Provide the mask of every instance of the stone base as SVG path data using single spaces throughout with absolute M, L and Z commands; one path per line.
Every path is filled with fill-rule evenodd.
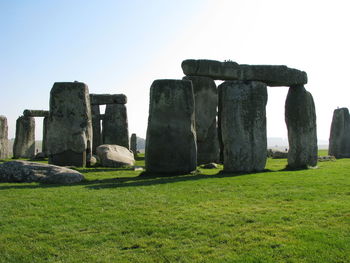
M 60 166 L 68 166 L 85 167 L 86 165 L 86 152 L 78 153 L 75 152 L 71 150 L 68 150 L 61 153 L 49 155 L 49 164 L 52 164 Z

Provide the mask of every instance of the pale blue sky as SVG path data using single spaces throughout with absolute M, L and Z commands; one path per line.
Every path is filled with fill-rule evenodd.
M 320 139 L 328 139 L 333 110 L 338 106 L 350 107 L 347 83 L 350 40 L 348 36 L 350 22 L 348 0 L 319 1 L 285 0 L 145 0 L 131 1 L 19 0 L 0 0 L 0 71 L 1 87 L 0 114 L 7 116 L 9 124 L 9 138 L 14 137 L 16 118 L 26 109 L 48 109 L 49 93 L 54 82 L 78 80 L 87 83 L 91 93 L 125 93 L 128 97 L 129 133 L 136 132 L 140 137 L 145 137 L 148 116 L 149 88 L 153 80 L 159 78 L 182 78 L 181 61 L 188 58 L 229 59 L 245 64 L 284 64 L 308 72 L 309 82 L 306 87 L 314 96 L 318 118 L 318 135 Z M 269 99 L 267 111 L 269 137 L 287 137 L 284 121 L 284 104 L 287 87 L 269 88 Z M 41 138 L 41 121 L 37 119 L 37 139 Z

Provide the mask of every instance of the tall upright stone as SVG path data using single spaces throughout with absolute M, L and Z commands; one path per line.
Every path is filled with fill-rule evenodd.
M 287 126 L 289 146 L 288 159 L 288 168 L 295 169 L 301 169 L 317 165 L 317 153 L 318 149 L 317 144 L 316 118 L 315 107 L 312 95 L 302 86 L 294 86 L 290 87 L 287 96 L 285 106 L 285 121 Z
M 102 142 L 101 123 L 100 106 L 98 105 L 91 105 L 92 121 L 93 134 L 92 151 L 95 155 L 96 153 L 96 149 L 98 146 L 103 144 Z
M 208 77 L 188 76 L 183 79 L 192 81 L 195 103 L 195 117 L 197 145 L 197 164 L 202 164 L 219 161 L 219 145 L 217 129 L 217 122 L 216 118 L 217 114 L 218 100 L 217 88 L 214 80 Z
M 13 157 L 16 158 L 30 158 L 34 157 L 35 153 L 35 119 L 32 117 L 21 116 L 17 119 L 16 124 L 16 134 L 14 143 L 13 148 Z
M 5 116 L 1 115 L 0 116 L 0 159 L 4 159 L 9 157 L 8 142 L 8 128 L 7 119 Z
M 196 170 L 197 154 L 195 123 L 195 118 L 194 99 L 192 83 L 186 80 L 165 80 L 155 80 L 152 84 L 150 91 L 150 102 L 148 124 L 146 140 L 145 159 L 146 171 L 151 173 L 174 174 L 184 174 Z
M 129 135 L 128 128 L 127 109 L 125 104 L 107 104 L 106 107 L 104 116 L 102 124 L 102 135 L 104 144 L 114 144 L 122 146 L 129 149 Z
M 265 168 L 267 147 L 266 126 L 266 114 L 267 92 L 266 84 L 254 81 L 226 81 L 220 85 L 221 98 L 219 108 L 221 119 L 221 134 L 224 147 L 223 151 L 224 157 L 224 171 L 229 172 L 244 172 L 261 171 Z
M 136 157 L 137 153 L 137 137 L 135 133 L 134 132 L 131 136 L 130 141 L 130 149 L 134 154 Z
M 333 115 L 331 126 L 330 136 L 329 141 L 329 155 L 335 156 L 337 158 L 350 158 L 350 117 L 348 108 L 340 108 L 334 110 Z
M 85 166 L 87 154 L 91 153 L 92 145 L 92 127 L 90 102 L 88 86 L 86 84 L 79 82 L 56 82 L 51 90 L 50 97 L 50 113 L 48 119 L 47 141 L 47 145 L 49 152 L 49 163 L 59 165 L 68 166 L 66 165 L 81 166 Z
M 42 152 L 46 155 L 44 156 L 48 156 L 47 142 L 47 138 L 48 122 L 48 116 L 43 118 L 43 129 L 42 146 Z

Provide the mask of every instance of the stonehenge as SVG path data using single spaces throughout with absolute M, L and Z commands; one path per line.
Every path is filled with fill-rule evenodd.
M 104 116 L 102 124 L 102 138 L 104 144 L 114 144 L 122 146 L 129 149 L 129 134 L 128 129 L 127 110 L 125 104 L 107 104 L 106 107 Z
M 288 86 L 289 90 L 285 103 L 285 121 L 288 132 L 289 149 L 287 167 L 293 169 L 301 169 L 317 165 L 317 142 L 315 106 L 312 95 L 304 87 L 308 80 L 305 72 L 282 65 L 247 65 L 229 61 L 199 60 L 189 59 L 182 62 L 181 66 L 185 76 L 181 79 L 160 79 L 153 82 L 150 88 L 150 102 L 146 140 L 145 158 L 146 172 L 167 174 L 185 174 L 196 170 L 197 165 L 222 162 L 225 172 L 252 172 L 264 170 L 267 156 L 266 105 L 268 100 L 267 87 Z M 87 158 L 97 153 L 98 147 L 102 145 L 117 145 L 129 152 L 137 153 L 137 138 L 135 133 L 129 138 L 127 111 L 127 97 L 123 94 L 89 94 L 88 86 L 81 82 L 55 82 L 50 93 L 50 111 L 24 109 L 23 115 L 17 119 L 14 158 L 32 158 L 35 153 L 34 129 L 35 125 L 34 117 L 43 117 L 43 151 L 49 158 L 49 164 L 68 165 L 84 167 L 88 162 Z M 336 109 L 334 113 L 330 138 L 329 153 L 339 158 L 350 156 L 350 117 L 348 109 Z M 0 117 L 0 158 L 6 158 L 7 124 L 5 116 Z M 100 105 L 106 105 L 104 115 L 100 111 Z M 217 87 L 215 80 L 224 81 Z
M 264 169 L 266 158 L 266 118 L 265 108 L 267 100 L 266 86 L 285 86 L 289 87 L 285 108 L 285 119 L 288 131 L 288 136 L 290 147 L 290 151 L 288 155 L 288 167 L 294 169 L 306 168 L 317 164 L 317 147 L 316 118 L 314 102 L 311 94 L 305 90 L 304 85 L 308 81 L 306 72 L 280 65 L 249 65 L 241 64 L 231 61 L 220 62 L 220 61 L 200 59 L 200 60 L 189 59 L 183 61 L 181 65 L 185 78 L 191 80 L 194 88 L 198 85 L 196 79 L 200 77 L 224 81 L 218 88 L 218 101 L 219 107 L 217 129 L 220 152 L 220 161 L 224 163 L 224 170 L 241 172 L 260 171 Z M 198 156 L 200 156 L 200 141 L 198 138 Z M 212 95 L 207 95 L 206 100 L 213 99 Z M 198 103 L 195 107 L 202 107 L 202 103 Z M 201 137 L 199 129 L 196 136 Z M 211 104 L 203 103 L 207 106 Z
M 340 108 L 334 110 L 333 115 L 331 126 L 329 141 L 329 149 L 328 154 L 337 158 L 350 158 L 350 117 L 348 108 Z
M 127 103 L 127 99 L 126 95 L 122 94 L 90 94 L 90 100 L 92 111 L 93 138 L 93 147 L 92 149 L 93 153 L 96 153 L 96 149 L 99 145 L 104 144 L 114 144 L 122 146 L 128 149 L 130 148 L 129 141 L 128 121 L 127 116 L 127 109 L 125 104 Z M 106 105 L 105 114 L 100 114 L 100 105 Z M 102 132 L 101 129 L 101 119 L 102 121 Z
M 55 82 L 50 93 L 50 107 L 48 120 L 47 139 L 47 146 L 49 150 L 49 163 L 52 164 L 64 166 L 70 165 L 75 166 L 80 166 L 84 167 L 86 164 L 86 156 L 91 153 L 92 147 L 92 132 L 91 109 L 88 86 L 86 84 L 79 82 Z
M 16 158 L 31 158 L 35 156 L 35 121 L 33 117 L 20 116 L 17 120 L 16 123 L 16 134 L 14 143 L 13 148 L 13 157 Z
M 226 81 L 219 86 L 221 98 L 219 109 L 221 120 L 221 134 L 224 147 L 223 151 L 224 161 L 224 171 L 231 172 L 245 172 L 260 171 L 264 170 L 266 161 L 267 142 L 266 129 L 266 114 L 267 92 L 266 84 L 261 82 L 253 81 Z
M 146 141 L 145 158 L 146 172 L 152 173 L 173 174 L 185 174 L 196 170 L 197 162 L 197 152 L 195 122 L 195 107 L 192 82 L 187 80 L 180 80 L 162 79 L 153 81 L 150 90 L 150 103 Z
M 215 80 L 237 80 L 260 81 L 266 83 L 267 86 L 285 86 L 302 85 L 307 83 L 307 75 L 305 72 L 297 70 L 298 69 L 289 68 L 283 65 L 243 65 L 232 61 L 222 62 L 211 60 L 199 60 L 189 59 L 182 62 L 182 67 L 183 71 L 186 76 L 204 76 L 209 77 Z
M 23 116 L 28 117 L 43 117 L 43 126 L 42 145 L 42 154 L 43 152 L 44 156 L 47 156 L 48 152 L 47 145 L 46 139 L 47 141 L 47 122 L 49 114 L 49 111 L 45 110 L 33 110 L 25 109 L 23 112 Z
M 101 127 L 101 121 L 100 106 L 98 105 L 93 105 L 92 103 L 91 108 L 91 112 L 93 135 L 92 149 L 92 153 L 95 154 L 96 153 L 96 149 L 99 145 L 103 144 L 102 140 Z
M 192 76 L 182 78 L 185 80 L 190 80 L 193 86 L 195 105 L 195 119 L 197 146 L 197 164 L 206 164 L 219 161 L 219 144 L 217 130 L 217 123 L 216 118 L 217 114 L 218 100 L 217 88 L 213 79 L 206 77 Z
M 134 154 L 136 157 L 137 153 L 137 137 L 135 133 L 134 132 L 131 136 L 130 141 L 130 149 Z
M 289 146 L 288 157 L 288 168 L 294 169 L 305 168 L 309 166 L 316 166 L 317 162 L 318 147 L 317 146 L 316 117 L 314 101 L 312 95 L 305 89 L 303 85 L 295 86 L 290 87 L 288 93 L 285 105 L 285 121 L 287 126 Z
M 9 157 L 8 144 L 8 128 L 7 119 L 5 116 L 1 115 L 0 116 L 0 159 L 5 159 Z

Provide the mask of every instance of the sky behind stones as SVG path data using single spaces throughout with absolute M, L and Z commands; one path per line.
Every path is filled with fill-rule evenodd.
M 244 64 L 283 64 L 308 72 L 309 83 L 304 87 L 314 95 L 317 115 L 318 139 L 328 140 L 333 110 L 338 107 L 350 107 L 348 82 L 350 54 L 349 15 L 350 2 L 346 0 L 263 0 L 134 0 L 127 1 L 97 0 L 93 1 L 85 0 L 0 0 L 0 66 L 1 92 L 0 113 L 9 119 L 9 138 L 15 137 L 15 122 L 25 109 L 49 109 L 49 94 L 54 82 L 79 80 L 88 84 L 90 93 L 125 93 L 128 99 L 129 132 L 145 138 L 147 125 L 149 98 L 149 89 L 153 80 L 165 78 L 182 79 L 181 61 L 189 58 L 200 59 L 231 60 Z M 288 89 L 284 87 L 272 87 L 268 89 L 267 121 L 268 137 L 288 137 L 284 120 L 284 103 Z M 41 139 L 42 120 L 36 118 L 36 138 Z

